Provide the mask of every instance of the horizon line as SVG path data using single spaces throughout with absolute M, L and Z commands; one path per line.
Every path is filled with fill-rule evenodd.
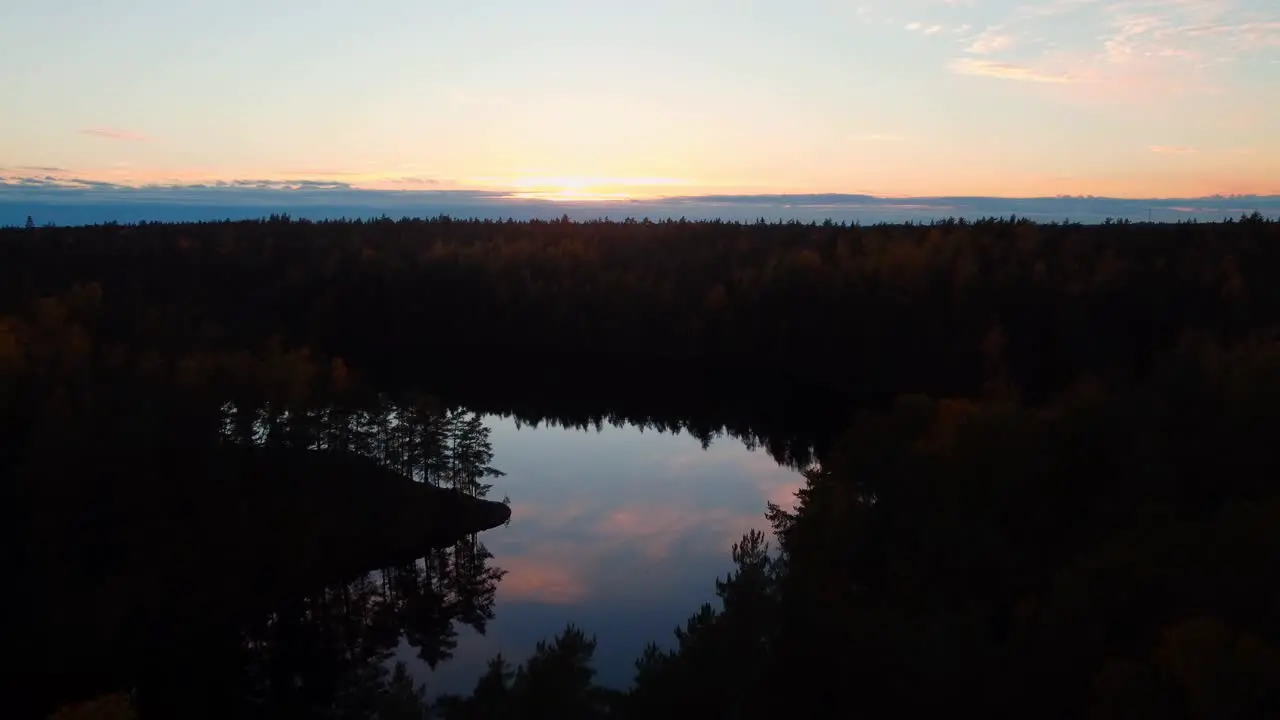
M 1246 221 L 1280 223 L 1280 213 L 1272 215 L 1255 211 L 1238 217 L 1230 216 L 1215 220 L 1181 219 L 1138 220 L 1122 217 L 1109 217 L 1102 220 L 1049 220 L 1017 215 L 995 215 L 912 218 L 890 221 L 837 220 L 829 217 L 822 220 L 776 219 L 761 218 L 754 220 L 721 217 L 707 218 L 663 217 L 587 218 L 500 218 L 448 214 L 391 216 L 384 213 L 379 216 L 360 216 L 312 219 L 307 217 L 296 217 L 286 211 L 251 217 L 211 219 L 106 221 L 36 225 L 35 229 L 74 229 L 112 226 L 124 228 L 152 226 L 211 225 L 278 222 L 304 224 L 372 224 L 380 222 L 403 223 L 429 223 L 443 220 L 458 223 L 495 224 L 564 224 L 577 225 L 600 224 L 673 224 L 759 226 L 787 226 L 791 225 L 849 227 L 899 226 L 972 226 L 984 223 L 1013 223 L 1059 227 L 1076 226 L 1085 227 L 1115 224 L 1172 225 L 1191 223 L 1198 225 L 1226 224 Z M 31 231 L 21 224 L 0 224 L 0 231 Z
M 761 199 L 770 200 L 827 198 L 832 199 L 861 199 L 883 201 L 914 200 L 1103 200 L 1167 202 L 1176 201 L 1261 199 L 1280 199 L 1280 189 L 1267 192 L 1221 192 L 1179 195 L 1148 195 L 1069 193 L 1016 195 L 950 194 L 912 194 L 839 191 L 761 191 L 652 194 L 607 193 L 580 195 L 567 195 L 500 188 L 438 187 L 364 187 L 338 180 L 295 179 L 275 180 L 242 179 L 226 181 L 151 183 L 135 184 L 74 178 L 25 178 L 0 175 L 0 195 L 12 192 L 90 192 L 201 191 L 270 191 L 284 193 L 315 193 L 336 192 L 406 196 L 439 196 L 450 195 L 496 201 L 523 202 L 551 202 L 557 204 L 588 205 L 623 204 L 687 200 L 700 201 Z

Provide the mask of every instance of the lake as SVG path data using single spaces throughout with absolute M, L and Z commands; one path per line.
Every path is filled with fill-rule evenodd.
M 410 393 L 365 395 L 345 405 L 197 404 L 137 420 L 141 443 L 63 440 L 100 454 L 44 452 L 30 471 L 31 517 L 53 518 L 20 566 L 31 592 L 21 646 L 60 681 L 55 689 L 23 699 L 42 708 L 133 686 L 154 706 L 179 711 L 196 695 L 231 713 L 263 701 L 275 709 L 322 706 L 369 691 L 363 669 L 400 660 L 429 696 L 469 694 L 491 658 L 499 653 L 514 667 L 571 623 L 597 639 L 592 665 L 599 685 L 624 690 L 646 645 L 674 646 L 673 630 L 715 597 L 715 582 L 732 569 L 731 546 L 751 530 L 767 530 L 766 505 L 790 506 L 823 436 L 790 418 L 825 417 L 769 403 L 771 414 L 726 402 L 665 411 L 674 398 L 644 393 L 609 405 L 514 403 L 509 408 L 448 402 Z M 486 510 L 436 516 L 439 501 L 422 499 L 447 489 L 453 498 L 501 510 L 501 519 L 485 520 Z M 130 426 L 109 415 L 82 417 L 84 432 L 105 437 Z
M 514 419 L 486 415 L 494 456 L 493 465 L 507 475 L 494 479 L 489 498 L 511 497 L 511 524 L 479 535 L 494 557 L 490 564 L 506 571 L 496 590 L 495 614 L 484 635 L 460 626 L 454 656 L 431 671 L 404 642 L 396 654 L 428 688 L 428 694 L 469 693 L 490 657 L 500 652 L 514 664 L 525 660 L 539 640 L 548 639 L 571 622 L 597 638 L 595 664 L 601 684 L 621 688 L 630 684 L 635 660 L 650 640 L 668 648 L 674 642 L 672 631 L 703 603 L 714 600 L 714 580 L 731 570 L 730 546 L 750 529 L 768 530 L 764 514 L 768 501 L 790 508 L 803 479 L 799 472 L 781 466 L 763 449 L 751 450 L 735 437 L 716 436 L 707 448 L 689 433 L 665 433 L 632 425 L 602 425 L 599 430 L 522 424 Z

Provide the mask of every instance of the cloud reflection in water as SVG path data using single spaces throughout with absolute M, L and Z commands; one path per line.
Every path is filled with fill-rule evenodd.
M 734 438 L 719 437 L 705 451 L 694 437 L 606 426 L 599 431 L 542 426 L 518 428 L 513 420 L 489 417 L 496 466 L 508 474 L 496 481 L 491 497 L 512 497 L 512 524 L 485 533 L 481 538 L 494 555 L 494 564 L 509 572 L 497 588 L 496 616 L 484 638 L 465 628 L 460 634 L 456 656 L 429 675 L 419 666 L 430 693 L 469 691 L 489 657 L 500 651 L 513 663 L 524 661 L 539 639 L 549 638 L 571 621 L 598 637 L 596 665 L 602 683 L 625 686 L 632 676 L 632 663 L 649 640 L 670 644 L 672 629 L 714 595 L 714 580 L 731 569 L 730 546 L 751 528 L 766 529 L 765 506 L 770 501 L 790 506 L 803 480 L 798 473 L 780 466 L 762 450 L 750 451 Z M 400 655 L 407 660 L 413 653 L 405 649 Z

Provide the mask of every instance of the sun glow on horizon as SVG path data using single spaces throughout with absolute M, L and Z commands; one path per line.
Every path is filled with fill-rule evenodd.
M 676 178 L 662 177 L 612 177 L 565 175 L 551 176 L 532 175 L 504 178 L 487 177 L 474 179 L 469 183 L 480 187 L 500 189 L 509 193 L 511 198 L 554 201 L 559 202 L 592 202 L 660 199 L 668 196 L 688 193 L 690 189 L 697 187 L 697 183 Z
M 998 182 L 976 184 L 969 192 L 957 192 L 945 183 L 922 187 L 916 192 L 892 183 L 850 187 L 848 183 L 801 185 L 767 185 L 646 175 L 576 175 L 528 172 L 486 176 L 450 177 L 425 172 L 421 167 L 361 168 L 262 168 L 233 172 L 226 168 L 168 168 L 133 164 L 77 170 L 52 167 L 29 168 L 0 166 L 0 184 L 99 192 L 113 189 L 220 188 L 317 192 L 351 190 L 433 194 L 454 191 L 483 194 L 494 200 L 525 200 L 573 204 L 659 201 L 672 198 L 763 195 L 852 194 L 901 199 L 917 197 L 986 197 L 1031 198 L 1073 195 L 1119 198 L 1203 198 L 1218 195 L 1279 195 L 1280 187 L 1274 184 L 1274 176 L 1259 171 L 1267 166 L 1262 155 L 1255 155 L 1233 168 L 1150 174 L 1140 171 L 1106 179 L 1034 176 L 1015 186 Z M 1145 153 L 1152 157 L 1194 158 L 1193 153 Z M 1141 184 L 1146 193 L 1133 192 L 1134 184 Z
M 551 192 L 540 191 L 511 193 L 508 197 L 515 199 L 542 200 L 557 202 L 597 202 L 640 199 L 626 193 L 603 193 L 590 190 L 582 190 L 568 188 L 557 191 Z

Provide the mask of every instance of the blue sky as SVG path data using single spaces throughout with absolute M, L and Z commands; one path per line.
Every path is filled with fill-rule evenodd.
M 713 193 L 835 192 L 904 195 L 1191 197 L 1219 193 L 1280 193 L 1280 5 L 1271 0 L 854 0 L 722 1 L 426 0 L 6 0 L 0 14 L 0 98 L 0 176 L 11 182 L 30 177 L 167 185 L 239 180 L 327 180 L 380 189 L 479 189 L 577 201 Z

